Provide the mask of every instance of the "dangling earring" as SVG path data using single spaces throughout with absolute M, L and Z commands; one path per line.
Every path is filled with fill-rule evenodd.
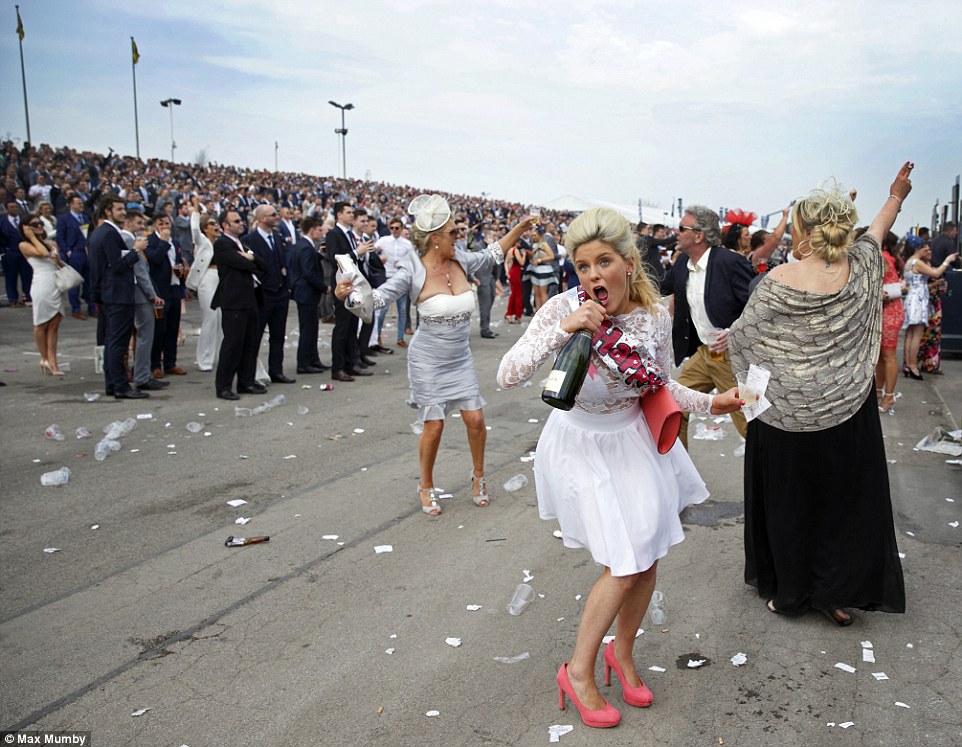
M 800 250 L 803 244 L 809 243 L 809 239 L 802 239 L 799 243 L 794 252 L 799 259 L 803 259 L 809 257 L 814 251 L 814 247 L 810 248 L 807 253 L 802 253 Z

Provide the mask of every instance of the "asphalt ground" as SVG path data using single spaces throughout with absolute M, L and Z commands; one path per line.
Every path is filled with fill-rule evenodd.
M 602 731 L 583 727 L 573 707 L 559 712 L 554 674 L 573 648 L 581 607 L 599 572 L 585 552 L 564 549 L 537 513 L 529 453 L 548 414 L 536 386 L 499 392 L 494 377 L 500 359 L 522 328 L 499 324 L 497 340 L 471 339 L 490 426 L 486 458 L 493 503 L 482 510 L 471 503 L 467 443 L 458 419 L 447 421 L 435 481 L 450 494 L 441 517 L 429 518 L 418 509 L 415 412 L 406 407 L 405 351 L 377 358 L 376 376 L 318 391 L 329 376 L 307 376 L 238 403 L 249 408 L 282 392 L 289 403 L 253 417 L 236 417 L 233 404 L 215 399 L 212 378 L 193 366 L 197 305 L 187 305 L 180 363 L 191 372 L 146 401 L 84 400 L 84 393 L 104 390 L 93 370 L 94 321 L 63 320 L 60 360 L 71 368 L 61 380 L 40 376 L 28 309 L 0 308 L 0 508 L 0 729 L 88 730 L 99 745 L 547 745 L 551 725 L 573 725 L 561 745 L 962 745 L 961 560 L 962 469 L 913 446 L 936 427 L 958 429 L 962 405 L 962 361 L 946 360 L 945 376 L 900 382 L 896 416 L 882 416 L 908 600 L 907 614 L 858 613 L 855 625 L 840 629 L 814 613 L 797 619 L 772 615 L 742 578 L 742 459 L 734 455 L 740 439 L 726 418 L 721 441 L 691 440 L 693 459 L 713 494 L 709 503 L 685 513 L 686 539 L 660 562 L 658 587 L 666 596 L 667 625 L 646 628 L 635 646 L 636 660 L 656 698 L 648 710 L 624 706 L 616 678 L 607 693 L 624 715 L 620 727 Z M 148 414 L 103 463 L 93 459 L 94 442 L 109 422 Z M 540 596 L 517 618 L 504 606 L 526 574 Z M 65 465 L 72 471 L 66 487 L 42 487 L 39 475 Z M 271 535 L 270 543 L 225 548 L 227 536 Z M 519 472 L 530 479 L 522 490 L 507 494 L 500 485 Z M 60 424 L 67 440 L 46 440 L 44 428 Z M 863 662 L 863 642 L 871 642 L 875 663 Z M 74 438 L 78 426 L 92 431 L 95 439 Z M 494 660 L 526 653 L 529 657 L 512 664 Z M 729 659 L 739 652 L 748 660 L 738 668 Z M 493 318 L 503 317 L 504 299 L 497 300 Z M 185 428 L 192 420 L 204 425 L 196 435 Z

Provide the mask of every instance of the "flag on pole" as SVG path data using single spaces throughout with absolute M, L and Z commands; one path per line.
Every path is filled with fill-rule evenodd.
M 19 11 L 19 6 L 16 10 L 17 16 L 17 27 L 16 31 L 21 42 L 25 38 L 25 33 L 21 17 Z
M 140 57 L 139 52 L 135 41 L 133 37 L 131 37 L 131 44 L 132 60 L 134 65 L 138 64 Z

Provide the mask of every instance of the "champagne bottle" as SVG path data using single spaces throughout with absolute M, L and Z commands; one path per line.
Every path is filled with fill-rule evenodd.
M 572 336 L 559 353 L 542 393 L 542 400 L 553 407 L 566 411 L 572 409 L 575 399 L 581 388 L 588 370 L 592 347 L 593 333 L 586 329 L 581 329 Z

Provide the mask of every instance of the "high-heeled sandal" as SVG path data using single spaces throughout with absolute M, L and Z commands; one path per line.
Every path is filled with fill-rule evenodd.
M 51 371 L 50 365 L 46 359 L 41 359 L 39 363 L 40 369 L 42 375 L 50 375 Z
M 878 407 L 879 413 L 886 413 L 893 416 L 895 415 L 894 405 L 896 400 L 896 392 L 885 392 L 883 388 L 882 393 L 882 401 L 887 397 L 891 397 L 891 402 L 888 407 L 884 407 L 880 404 Z
M 567 673 L 567 661 L 561 665 L 558 672 L 557 679 L 559 691 L 559 710 L 565 710 L 565 694 L 570 699 L 577 709 L 582 721 L 586 726 L 596 728 L 607 728 L 617 726 L 620 722 L 622 714 L 605 700 L 605 705 L 602 709 L 590 710 L 583 705 L 575 693 Z
M 906 374 L 909 378 L 915 380 L 920 381 L 924 380 L 922 374 L 913 372 L 910 367 Z
M 490 503 L 490 499 L 486 491 L 486 486 L 484 476 L 479 477 L 474 474 L 474 470 L 472 469 L 470 476 L 472 483 L 472 497 L 474 504 L 480 507 L 485 507 Z M 477 484 L 478 492 L 477 496 L 473 494 L 476 481 Z
M 623 699 L 627 704 L 638 707 L 649 707 L 653 702 L 653 695 L 649 688 L 642 682 L 640 687 L 632 687 L 627 683 L 614 652 L 612 641 L 605 648 L 603 657 L 605 669 L 605 685 L 610 687 L 610 677 L 612 668 L 622 683 Z
M 438 501 L 438 492 L 434 487 L 422 488 L 419 482 L 418 489 L 419 500 L 422 512 L 432 516 L 437 516 L 441 514 L 442 510 Z M 429 505 L 425 505 L 422 495 L 426 491 L 430 501 Z

